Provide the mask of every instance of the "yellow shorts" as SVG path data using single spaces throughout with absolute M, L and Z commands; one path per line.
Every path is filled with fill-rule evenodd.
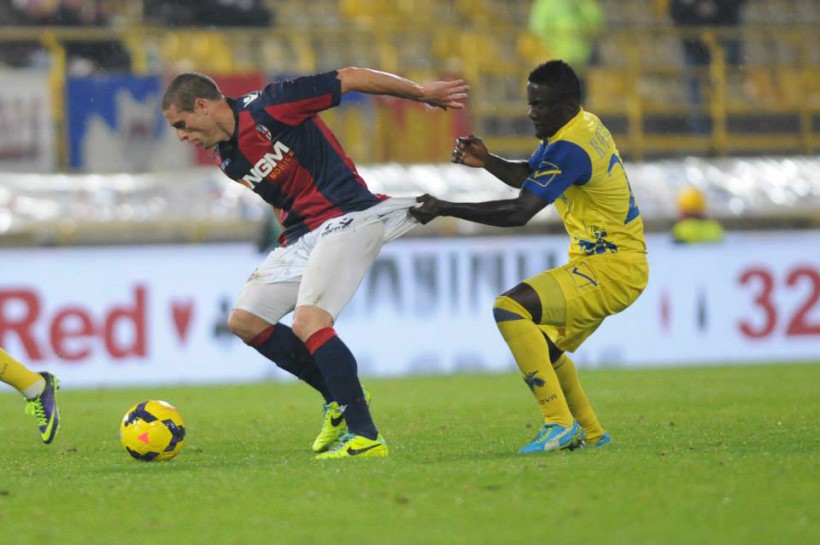
M 630 306 L 644 290 L 648 281 L 648 265 L 645 254 L 602 254 L 574 259 L 564 266 L 548 270 L 523 281 L 534 288 L 543 303 L 542 316 L 564 316 L 564 323 L 540 324 L 542 330 L 559 349 L 573 352 L 598 328 L 605 318 L 620 312 Z M 554 307 L 564 305 L 563 309 Z

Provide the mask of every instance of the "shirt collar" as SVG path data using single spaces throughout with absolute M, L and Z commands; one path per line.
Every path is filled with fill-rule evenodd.
M 231 141 L 238 141 L 239 125 L 239 111 L 236 100 L 232 98 L 226 97 L 226 100 L 233 113 L 235 125 L 233 133 L 231 137 Z
M 571 119 L 557 131 L 552 135 L 548 137 L 543 139 L 543 143 L 547 145 L 551 142 L 557 140 L 562 139 L 566 132 L 579 123 L 581 118 L 585 112 L 583 108 L 579 108 L 579 112 Z

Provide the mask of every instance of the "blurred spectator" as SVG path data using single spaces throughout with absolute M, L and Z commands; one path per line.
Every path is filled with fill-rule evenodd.
M 25 4 L 25 0 L 0 0 L 0 26 L 9 26 L 18 25 L 24 23 L 26 19 L 26 14 L 23 8 Z
M 721 27 L 716 30 L 730 30 L 739 26 L 741 21 L 741 10 L 747 0 L 669 0 L 670 17 L 676 26 L 693 31 L 700 27 Z M 692 132 L 698 134 L 708 133 L 710 128 L 707 116 L 701 110 L 701 106 L 707 103 L 703 96 L 701 83 L 712 61 L 712 51 L 700 34 L 685 34 L 682 39 L 684 65 L 687 81 L 687 95 L 691 111 L 689 117 L 689 127 Z M 723 33 L 718 35 L 718 41 L 723 49 L 726 66 L 736 66 L 742 64 L 742 53 L 740 41 L 737 36 Z
M 533 0 L 529 20 L 529 30 L 539 37 L 544 49 L 544 57 L 542 62 L 552 59 L 560 59 L 572 66 L 581 79 L 583 92 L 583 74 L 588 66 L 595 63 L 597 54 L 595 38 L 603 30 L 605 23 L 604 13 L 596 0 Z
M 109 23 L 105 0 L 0 0 L 0 7 L 9 9 L 0 9 L 11 24 L 22 26 L 105 26 Z M 69 74 L 85 74 L 97 71 L 130 71 L 130 54 L 119 40 L 66 40 L 62 42 L 65 47 Z M 39 66 L 43 50 L 42 44 L 34 42 L 26 42 L 18 45 L 11 44 L 11 55 L 3 54 L 4 61 L 14 67 Z M 4 52 L 8 51 L 4 43 Z
M 707 203 L 704 193 L 691 185 L 687 185 L 678 193 L 677 204 L 679 219 L 673 227 L 672 234 L 674 242 L 687 244 L 698 243 L 711 243 L 722 242 L 724 235 L 724 229 L 718 221 L 708 218 L 706 212 Z
M 2 41 L 0 44 L 0 65 L 4 65 L 15 68 L 29 66 L 31 57 L 41 47 L 35 42 L 20 42 Z M 27 15 L 20 5 L 20 0 L 0 0 L 0 26 L 16 26 L 29 24 Z
M 144 0 L 144 19 L 148 22 L 178 26 L 264 27 L 274 26 L 274 15 L 270 10 L 264 0 L 179 0 L 172 2 L 165 0 Z

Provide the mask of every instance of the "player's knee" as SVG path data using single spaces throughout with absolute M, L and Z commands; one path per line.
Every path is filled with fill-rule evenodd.
M 532 286 L 524 281 L 501 295 L 499 299 L 505 297 L 510 300 L 506 304 L 514 304 L 517 312 L 528 320 L 539 323 L 541 318 L 541 301 L 539 295 Z
M 241 317 L 237 316 L 236 311 L 232 311 L 228 316 L 227 325 L 228 330 L 233 334 L 241 337 L 240 333 L 242 330 L 242 321 Z
M 227 327 L 230 332 L 247 342 L 252 339 L 262 331 L 268 324 L 259 318 L 248 312 L 238 309 L 233 309 L 229 315 L 227 322 Z
M 331 314 L 321 308 L 314 306 L 303 306 L 297 308 L 293 318 L 292 330 L 297 337 L 304 342 L 318 330 L 333 326 L 333 318 Z
M 522 319 L 531 320 L 532 316 L 522 305 L 507 295 L 500 295 L 494 300 L 493 311 L 494 318 L 497 323 L 506 321 Z

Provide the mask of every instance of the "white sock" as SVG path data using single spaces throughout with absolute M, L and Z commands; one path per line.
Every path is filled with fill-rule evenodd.
M 39 380 L 29 387 L 22 391 L 22 393 L 27 400 L 32 400 L 36 398 L 44 391 L 46 384 L 45 379 L 41 378 Z

